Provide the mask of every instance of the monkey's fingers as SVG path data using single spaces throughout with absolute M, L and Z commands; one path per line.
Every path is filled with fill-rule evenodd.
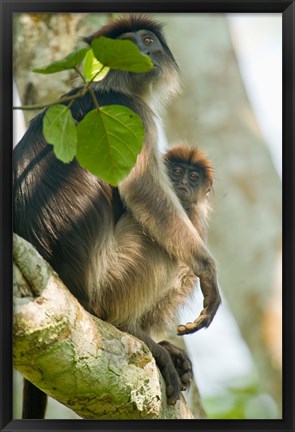
M 199 316 L 193 323 L 191 322 L 184 324 L 179 325 L 177 329 L 178 335 L 191 334 L 201 329 L 201 328 L 208 327 L 211 323 L 216 313 L 221 302 L 221 297 L 220 299 L 219 291 L 217 285 L 213 285 L 214 289 L 211 287 L 202 283 L 201 280 L 201 286 L 204 297 L 203 307 L 204 307 Z
M 178 335 L 182 336 L 187 334 L 191 334 L 195 332 L 201 328 L 195 323 L 187 322 L 189 323 L 179 325 L 177 328 L 177 335 Z
M 177 329 L 178 335 L 181 335 L 190 334 L 194 333 L 202 328 L 207 327 L 209 326 L 213 318 L 212 314 L 208 314 L 206 311 L 206 308 L 202 310 L 202 311 L 198 318 L 193 322 L 187 322 L 189 323 L 179 325 Z

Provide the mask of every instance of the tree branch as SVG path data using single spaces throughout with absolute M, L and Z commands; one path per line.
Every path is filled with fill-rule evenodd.
M 113 326 L 94 317 L 88 313 L 84 309 L 66 288 L 47 262 L 43 260 L 30 243 L 14 235 L 13 253 L 14 261 L 14 366 L 25 377 L 46 393 L 70 408 L 84 419 L 134 419 L 138 418 L 153 419 L 193 419 L 192 415 L 183 398 L 173 407 L 166 405 L 165 384 L 150 352 L 143 342 L 126 333 L 121 332 Z

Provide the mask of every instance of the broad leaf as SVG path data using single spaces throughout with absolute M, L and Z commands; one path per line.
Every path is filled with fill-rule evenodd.
M 132 72 L 147 72 L 153 68 L 153 64 L 150 58 L 146 55 L 142 54 L 136 45 L 132 42 L 128 40 L 115 40 L 102 36 L 92 41 L 91 46 L 95 56 L 102 64 L 112 69 L 115 69 Z
M 105 67 L 102 63 L 100 63 L 94 55 L 93 50 L 89 49 L 85 57 L 83 67 L 83 71 L 86 81 L 90 81 L 92 80 L 96 82 L 101 80 L 106 76 L 109 71 L 109 67 Z
M 53 62 L 46 66 L 39 68 L 34 69 L 33 72 L 45 74 L 50 74 L 58 72 L 65 70 L 71 69 L 81 64 L 88 50 L 88 48 L 83 48 L 81 49 L 71 53 L 63 59 Z
M 141 118 L 128 108 L 120 105 L 109 105 L 99 109 L 90 111 L 77 126 L 78 138 L 77 153 L 76 157 L 82 166 L 108 183 L 114 186 L 118 185 L 129 173 L 136 162 L 137 157 L 141 150 L 144 137 L 144 131 Z
M 63 105 L 54 105 L 47 110 L 43 120 L 43 133 L 45 138 L 48 143 L 53 145 L 55 154 L 57 158 L 66 163 L 71 161 L 76 154 L 77 142 L 77 131 L 73 117 L 69 108 Z

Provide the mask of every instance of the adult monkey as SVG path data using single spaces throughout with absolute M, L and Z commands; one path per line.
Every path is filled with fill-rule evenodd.
M 141 117 L 145 130 L 143 148 L 132 171 L 121 183 L 118 188 L 113 188 L 80 167 L 76 161 L 66 165 L 55 158 L 51 146 L 47 145 L 42 133 L 43 112 L 32 121 L 28 130 L 14 151 L 14 231 L 32 243 L 46 260 L 50 263 L 66 285 L 87 310 L 93 310 L 95 306 L 92 302 L 99 298 L 97 292 L 101 282 L 107 275 L 109 262 L 112 262 L 114 232 L 118 221 L 127 207 L 150 236 L 172 257 L 185 263 L 201 281 L 201 287 L 204 297 L 204 308 L 196 322 L 187 326 L 190 333 L 210 324 L 220 301 L 215 274 L 215 264 L 201 237 L 187 216 L 171 186 L 158 151 L 158 129 L 162 105 L 178 92 L 179 84 L 179 73 L 177 64 L 163 36 L 160 24 L 144 16 L 132 15 L 105 26 L 86 40 L 90 42 L 93 38 L 103 35 L 113 38 L 128 39 L 136 43 L 140 50 L 151 57 L 155 67 L 149 72 L 139 74 L 111 70 L 104 80 L 92 86 L 100 105 L 119 104 L 129 107 Z M 171 357 L 163 346 L 153 343 L 149 339 L 143 338 L 150 348 L 166 382 L 168 403 L 174 404 L 180 395 L 181 383 Z M 46 396 L 26 380 L 24 390 L 23 418 L 44 418 Z M 95 106 L 89 93 L 75 101 L 71 107 L 72 114 L 78 122 Z M 130 325 L 128 331 L 138 335 L 137 330 Z M 182 375 L 186 368 L 186 359 L 183 359 Z M 76 93 L 79 89 L 75 89 L 70 94 Z

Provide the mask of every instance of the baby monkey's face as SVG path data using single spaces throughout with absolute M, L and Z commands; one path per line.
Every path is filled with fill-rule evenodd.
M 190 202 L 193 203 L 198 201 L 199 192 L 202 188 L 204 183 L 204 175 L 203 171 L 201 167 L 194 164 L 183 162 L 173 162 L 169 161 L 167 165 L 169 178 L 171 179 L 174 189 L 180 201 Z

